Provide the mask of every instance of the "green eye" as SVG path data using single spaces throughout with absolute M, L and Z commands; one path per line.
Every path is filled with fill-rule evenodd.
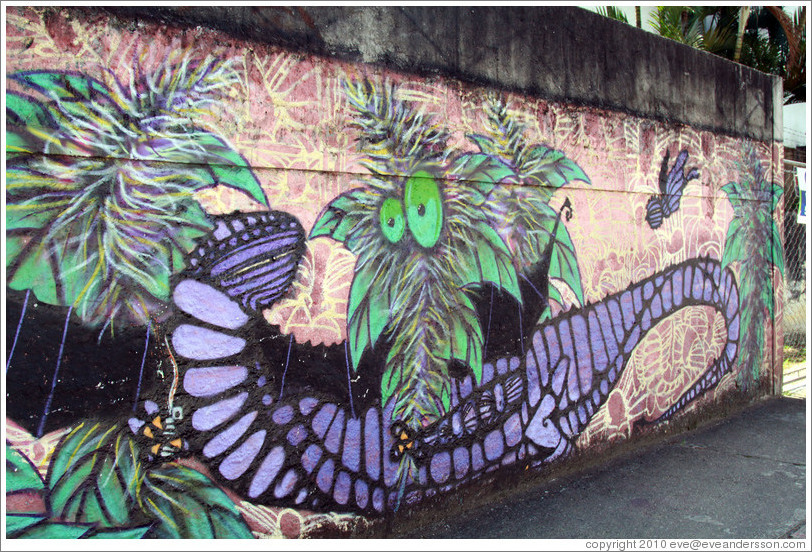
M 443 222 L 443 214 L 440 190 L 433 176 L 425 171 L 419 171 L 410 177 L 405 186 L 404 200 L 409 229 L 417 243 L 426 248 L 433 247 L 439 239 Z
M 383 234 L 391 243 L 397 243 L 402 237 L 404 233 L 406 224 L 403 214 L 403 208 L 401 202 L 397 199 L 391 197 L 384 200 L 380 210 L 380 223 Z

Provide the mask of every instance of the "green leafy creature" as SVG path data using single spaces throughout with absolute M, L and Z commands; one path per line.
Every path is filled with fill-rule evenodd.
M 574 248 L 565 227 L 548 203 L 556 189 L 577 178 L 589 182 L 582 170 L 560 152 L 538 145 L 526 145 L 520 128 L 510 121 L 505 110 L 493 121 L 491 136 L 468 136 L 480 147 L 480 152 L 458 152 L 448 146 L 449 133 L 399 97 L 395 88 L 388 84 L 376 86 L 367 81 L 345 83 L 348 101 L 354 112 L 353 124 L 359 132 L 358 149 L 369 172 L 358 187 L 333 199 L 313 226 L 309 237 L 329 236 L 344 243 L 357 257 L 348 306 L 348 342 L 352 369 L 357 370 L 365 351 L 378 347 L 387 352 L 381 383 L 381 402 L 385 407 L 391 400 L 392 418 L 413 434 L 445 413 L 450 405 L 451 366 L 464 366 L 478 384 L 482 377 L 483 330 L 474 302 L 487 285 L 514 299 L 521 309 L 524 300 L 518 282 L 522 270 L 542 261 L 544 247 L 551 245 L 550 275 L 563 279 L 581 299 L 582 293 Z M 411 467 L 407 450 L 401 465 L 401 475 Z M 550 296 L 561 301 L 556 291 Z
M 436 419 L 448 408 L 450 399 L 449 365 L 453 360 L 469 368 L 478 382 L 482 371 L 483 333 L 475 309 L 473 292 L 488 282 L 522 302 L 516 273 L 507 246 L 488 223 L 485 208 L 486 197 L 498 184 L 514 178 L 514 173 L 504 162 L 482 154 L 463 154 L 449 160 L 448 133 L 398 99 L 391 85 L 378 90 L 368 82 L 346 84 L 348 98 L 357 115 L 355 122 L 362 134 L 358 147 L 364 155 L 362 162 L 371 172 L 364 185 L 332 200 L 314 226 L 309 237 L 328 235 L 342 242 L 358 257 L 348 305 L 348 336 L 351 364 L 357 370 L 363 353 L 385 339 L 390 346 L 381 383 L 382 404 L 394 399 L 393 419 L 408 421 L 413 430 Z
M 735 215 L 728 227 L 722 261 L 723 267 L 739 262 L 739 291 L 741 318 L 738 362 L 740 369 L 740 383 L 746 390 L 758 383 L 764 348 L 764 328 L 774 316 L 774 290 L 772 280 L 773 269 L 777 268 L 783 277 L 784 267 L 781 234 L 773 214 L 783 194 L 783 188 L 767 180 L 767 173 L 752 146 L 747 152 L 741 168 L 740 182 L 730 182 L 721 188 L 727 195 Z
M 242 190 L 267 207 L 267 200 L 247 161 L 217 134 L 198 125 L 211 114 L 225 92 L 237 81 L 232 63 L 210 57 L 198 62 L 175 56 L 153 72 L 143 73 L 136 63 L 128 83 L 122 83 L 110 72 L 104 82 L 88 75 L 63 71 L 27 71 L 9 75 L 10 81 L 36 94 L 39 98 L 10 91 L 6 96 L 7 129 L 6 134 L 7 251 L 8 287 L 19 290 L 31 290 L 42 303 L 70 307 L 86 324 L 97 325 L 119 318 L 144 323 L 169 300 L 169 276 L 183 268 L 185 256 L 212 226 L 194 197 L 195 191 L 220 184 Z

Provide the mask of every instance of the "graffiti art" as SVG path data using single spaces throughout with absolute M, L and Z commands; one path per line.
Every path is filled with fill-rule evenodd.
M 687 129 L 677 132 L 626 116 L 482 89 L 470 96 L 396 74 L 368 74 L 353 66 L 262 50 L 241 56 L 224 47 L 202 55 L 172 43 L 143 45 L 135 40 L 101 71 L 59 69 L 23 55 L 10 68 L 6 101 L 6 283 L 14 309 L 7 312 L 8 419 L 34 440 L 59 432 L 42 463 L 26 456 L 22 444 L 8 443 L 9 496 L 41 495 L 41 511 L 7 510 L 8 537 L 251 537 L 264 533 L 255 508 L 306 516 L 390 517 L 483 478 L 522 469 L 537 472 L 567 461 L 576 451 L 665 424 L 720 393 L 752 392 L 765 376 L 766 328 L 774 316 L 774 287 L 784 270 L 775 213 L 782 190 L 771 181 L 764 145 Z M 19 29 L 41 29 L 43 10 L 20 8 L 9 15 Z M 109 391 L 91 412 L 65 382 Z M 106 24 L 81 22 L 88 33 L 112 33 Z M 42 381 L 42 401 L 30 399 L 32 381 Z M 686 312 L 700 322 L 681 323 Z

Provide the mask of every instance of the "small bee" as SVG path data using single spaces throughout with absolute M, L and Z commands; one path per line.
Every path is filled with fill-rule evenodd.
M 188 443 L 177 434 L 177 423 L 183 419 L 183 411 L 181 407 L 175 407 L 168 409 L 161 415 L 161 409 L 154 401 L 146 400 L 142 407 L 145 414 L 144 419 L 133 417 L 129 419 L 128 423 L 131 430 L 136 436 L 138 441 L 146 451 L 146 459 L 150 462 L 165 462 L 170 461 L 188 451 Z

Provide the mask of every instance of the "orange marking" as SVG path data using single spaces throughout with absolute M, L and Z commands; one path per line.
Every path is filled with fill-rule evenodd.
M 148 438 L 153 439 L 154 437 L 154 435 L 151 429 L 152 428 L 146 427 L 143 432 Z
M 157 453 L 160 448 L 160 444 L 156 444 L 151 448 L 151 452 L 154 454 L 158 454 Z
M 152 422 L 153 426 L 157 427 L 159 429 L 163 429 L 160 416 L 156 416 L 156 417 Z
M 179 437 L 178 439 L 174 440 L 169 443 L 170 444 L 176 448 L 180 449 L 182 446 L 182 441 Z

